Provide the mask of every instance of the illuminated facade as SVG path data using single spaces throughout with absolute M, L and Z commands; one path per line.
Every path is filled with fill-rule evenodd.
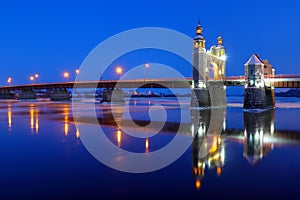
M 265 80 L 265 76 L 270 76 L 274 75 L 274 71 L 271 66 L 267 61 L 263 62 L 257 54 L 253 54 L 250 58 L 245 64 L 245 81 L 244 104 L 244 109 L 270 109 L 275 107 L 274 91 L 274 87 L 270 83 Z
M 212 46 L 209 51 L 206 48 L 206 41 L 203 35 L 203 29 L 199 21 L 196 30 L 196 35 L 193 40 L 193 44 L 194 48 L 193 53 L 193 69 L 192 73 L 193 77 L 193 82 L 192 87 L 193 91 L 191 103 L 191 107 L 204 107 L 225 106 L 226 102 L 226 94 L 225 87 L 223 83 L 223 79 L 225 78 L 225 74 L 226 58 L 225 49 L 223 45 L 223 37 L 218 37 L 217 41 L 217 45 Z

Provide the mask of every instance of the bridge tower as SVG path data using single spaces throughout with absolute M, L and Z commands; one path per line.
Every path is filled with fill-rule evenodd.
M 194 49 L 193 52 L 193 69 L 192 73 L 193 79 L 192 90 L 191 107 L 209 107 L 226 106 L 226 89 L 223 82 L 223 78 L 225 77 L 225 72 L 226 58 L 225 49 L 223 45 L 223 41 L 222 37 L 218 37 L 217 46 L 213 46 L 207 51 L 205 45 L 206 41 L 203 35 L 203 29 L 198 20 L 198 24 L 196 28 L 196 35 L 193 40 Z
M 269 83 L 265 80 L 264 75 L 273 75 L 274 70 L 270 69 L 270 65 L 267 66 L 259 57 L 257 54 L 253 54 L 250 58 L 245 64 L 245 80 L 244 103 L 244 109 L 271 109 L 275 107 L 274 91 L 274 87 Z

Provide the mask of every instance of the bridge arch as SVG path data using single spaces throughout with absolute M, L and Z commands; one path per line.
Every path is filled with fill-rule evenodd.
M 220 72 L 218 64 L 215 62 L 211 61 L 210 63 L 209 61 L 209 67 L 208 65 L 209 70 L 209 74 L 208 78 L 209 77 L 208 79 L 211 80 L 217 80 L 219 77 L 219 70 Z

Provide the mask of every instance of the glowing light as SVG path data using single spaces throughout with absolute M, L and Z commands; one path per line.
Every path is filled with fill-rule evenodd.
M 12 108 L 8 107 L 8 114 L 7 112 L 8 118 L 8 126 L 11 127 L 12 127 L 12 114 L 11 109 Z
M 220 58 L 221 60 L 226 61 L 227 58 L 226 55 L 222 55 Z
M 151 66 L 147 63 L 146 65 L 145 63 L 145 67 L 148 68 Z
M 146 152 L 148 152 L 149 146 L 149 139 L 147 137 L 145 143 Z
M 34 76 L 30 76 L 29 78 L 31 82 L 32 81 L 34 80 Z
M 271 135 L 274 135 L 274 122 L 272 120 L 270 129 Z
M 122 139 L 122 133 L 119 129 L 117 132 L 117 139 L 118 145 L 120 148 L 120 146 Z
M 65 121 L 64 128 L 64 132 L 65 136 L 68 136 L 69 128 L 68 120 L 68 116 L 66 116 L 64 117 Z
M 64 78 L 69 78 L 69 73 L 68 72 L 64 72 L 63 74 Z
M 223 130 L 226 130 L 226 119 L 224 119 L 223 122 Z
M 38 78 L 39 76 L 39 74 L 35 74 L 35 76 L 33 77 Z
M 212 153 L 216 152 L 218 148 L 218 139 L 215 135 L 213 138 L 213 143 L 211 148 L 209 152 Z
M 80 134 L 79 129 L 76 129 L 76 138 L 79 138 L 80 136 Z
M 38 133 L 39 127 L 39 123 L 38 118 L 36 118 L 35 125 L 36 133 Z
M 75 72 L 77 74 L 79 74 L 80 70 L 78 69 L 76 69 Z
M 33 129 L 34 127 L 34 110 L 32 107 L 30 110 L 30 128 Z
M 222 171 L 221 167 L 217 167 L 217 171 L 216 169 L 217 175 L 221 175 Z
M 199 190 L 201 186 L 201 182 L 198 178 L 195 183 L 196 190 L 197 188 Z
M 12 78 L 10 76 L 7 80 L 7 83 L 11 84 L 10 83 L 12 82 Z
M 116 66 L 115 72 L 118 74 L 122 75 L 123 71 L 123 68 L 119 66 L 117 68 Z

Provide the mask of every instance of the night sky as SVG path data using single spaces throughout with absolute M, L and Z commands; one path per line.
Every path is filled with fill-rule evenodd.
M 277 74 L 300 74 L 300 66 L 298 62 L 300 43 L 300 1 L 296 0 L 282 1 L 245 0 L 231 1 L 220 0 L 208 1 L 195 0 L 173 1 L 151 0 L 147 1 L 55 1 L 11 1 L 1 2 L 0 9 L 0 51 L 0 85 L 6 85 L 7 77 L 12 77 L 14 84 L 20 84 L 29 83 L 29 76 L 36 73 L 40 75 L 38 82 L 46 82 L 63 81 L 62 72 L 69 71 L 73 77 L 77 68 L 79 68 L 83 60 L 94 47 L 109 37 L 126 30 L 141 27 L 161 27 L 173 29 L 194 38 L 195 27 L 199 18 L 204 29 L 203 34 L 206 39 L 207 48 L 216 43 L 216 39 L 221 33 L 223 37 L 228 59 L 227 66 L 227 75 L 244 75 L 244 64 L 253 53 L 258 53 L 262 59 L 268 59 L 275 68 Z M 191 69 L 180 68 L 180 72 L 186 76 L 191 76 Z M 130 68 L 132 60 L 128 59 L 122 63 Z M 105 77 L 109 79 L 115 77 L 108 72 Z M 151 63 L 151 56 L 147 58 Z

